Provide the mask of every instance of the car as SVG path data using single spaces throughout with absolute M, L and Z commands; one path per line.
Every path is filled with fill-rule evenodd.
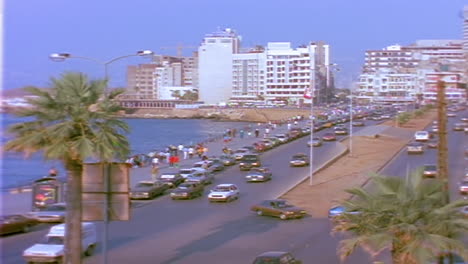
M 194 168 L 202 168 L 208 170 L 213 164 L 213 162 L 209 160 L 201 160 L 203 161 L 196 162 L 191 166 Z
M 131 189 L 130 194 L 130 198 L 133 199 L 151 199 L 156 197 L 156 196 L 164 194 L 165 191 L 171 187 L 167 184 L 163 182 L 155 181 L 140 181 L 132 188 Z
M 431 129 L 431 132 L 436 133 L 438 132 L 438 125 L 433 125 Z
M 459 193 L 464 195 L 467 194 L 468 194 L 468 179 L 466 179 L 462 180 L 459 184 Z
M 211 202 L 230 202 L 238 199 L 239 197 L 239 188 L 234 184 L 218 184 L 214 189 L 210 190 L 210 192 L 208 195 L 208 200 Z
M 283 143 L 285 143 L 289 141 L 289 137 L 285 134 L 279 134 L 275 135 L 276 138 Z
M 310 159 L 308 155 L 302 153 L 298 153 L 298 154 L 293 155 L 290 161 L 290 166 L 292 167 L 305 166 L 309 166 L 309 161 Z
M 322 137 L 323 141 L 335 141 L 336 139 L 336 137 L 334 133 L 325 133 Z
M 265 139 L 261 140 L 260 139 L 259 143 L 263 144 L 266 150 L 273 149 L 271 148 L 275 147 L 274 143 L 272 141 Z
M 245 154 L 242 158 L 239 163 L 239 166 L 240 170 L 249 170 L 254 167 L 261 167 L 262 164 L 260 160 L 260 156 L 256 154 Z
M 437 166 L 432 164 L 427 164 L 423 166 L 423 176 L 426 177 L 436 177 L 437 175 Z
M 38 224 L 38 221 L 35 219 L 29 218 L 22 215 L 17 214 L 13 214 L 11 215 L 6 215 L 0 216 L 0 235 L 2 235 L 20 232 L 26 233 L 27 232 L 34 226 Z
M 438 141 L 434 139 L 432 139 L 427 142 L 427 147 L 430 148 L 437 148 L 438 146 Z
M 252 168 L 249 173 L 245 176 L 246 181 L 249 182 L 263 182 L 268 181 L 272 179 L 272 173 L 270 169 L 266 167 L 261 167 L 257 168 Z
M 447 113 L 447 117 L 455 117 L 458 116 L 454 113 Z
M 307 213 L 304 209 L 299 208 L 289 204 L 286 200 L 278 199 L 273 200 L 265 200 L 256 205 L 251 207 L 251 211 L 255 211 L 257 215 L 262 216 L 271 216 L 278 217 L 283 220 L 286 220 L 292 218 L 300 218 L 304 217 Z
M 206 185 L 210 184 L 214 181 L 214 177 L 213 174 L 209 173 L 195 173 L 193 174 L 192 174 L 185 179 L 185 182 L 191 182 L 200 183 L 204 185 Z
M 221 155 L 219 158 L 224 165 L 227 166 L 231 166 L 236 164 L 236 160 L 234 156 L 228 155 Z
M 183 199 L 192 199 L 203 195 L 204 189 L 204 185 L 199 183 L 193 182 L 188 182 L 180 184 L 176 189 L 175 189 L 171 191 L 170 196 L 172 200 Z
M 242 148 L 235 150 L 233 154 L 233 155 L 236 160 L 240 160 L 243 156 L 245 154 L 251 153 L 248 149 Z
M 468 206 L 465 206 L 461 208 L 460 211 L 465 217 L 468 217 Z
M 468 123 L 468 117 L 463 117 L 460 119 L 461 121 L 462 122 Z
M 415 131 L 414 137 L 415 141 L 428 141 L 430 138 L 430 133 L 427 131 L 417 131 L 416 133 Z
M 348 133 L 348 129 L 344 127 L 341 127 L 334 130 L 335 135 L 347 135 Z
M 162 173 L 158 178 L 157 180 L 167 185 L 171 188 L 175 188 L 176 187 L 180 184 L 186 180 L 178 173 Z
M 185 179 L 190 176 L 197 173 L 206 173 L 206 169 L 200 168 L 182 168 L 180 169 L 179 169 L 178 173 Z
M 250 145 L 246 146 L 243 146 L 242 149 L 247 149 L 249 152 L 254 153 L 257 151 L 255 147 L 256 146 Z
M 351 211 L 347 210 L 344 206 L 338 205 L 339 206 L 335 206 L 330 209 L 329 210 L 328 214 L 328 218 L 332 220 L 335 220 L 336 217 L 345 213 L 353 214 L 357 214 L 360 212 L 355 211 Z
M 224 170 L 225 168 L 224 164 L 222 160 L 218 158 L 209 158 L 209 162 L 210 160 L 212 163 L 210 167 L 210 170 L 213 172 L 219 172 Z
M 323 142 L 321 138 L 317 137 L 313 137 L 315 138 L 312 138 L 312 140 L 308 142 L 308 146 L 318 147 L 322 146 Z
M 352 126 L 359 127 L 365 126 L 365 123 L 362 121 L 353 121 L 352 124 Z
M 254 259 L 253 264 L 277 264 L 275 263 L 282 264 L 302 264 L 302 260 L 297 260 L 292 254 L 288 252 L 278 251 L 268 251 L 270 252 L 265 252 L 259 255 Z
M 272 142 L 274 148 L 275 147 L 281 145 L 283 142 L 278 139 L 279 138 L 273 137 L 266 137 L 265 140 L 268 140 Z
M 466 125 L 464 124 L 466 123 L 455 123 L 452 129 L 454 130 L 452 131 L 464 131 Z
M 412 142 L 407 145 L 407 153 L 410 154 L 420 154 L 424 153 L 424 145 L 418 142 Z
M 48 223 L 52 222 L 63 222 L 65 221 L 66 211 L 66 204 L 64 203 L 53 203 L 55 204 L 51 204 L 39 209 L 39 211 L 33 211 L 26 214 L 26 217 L 35 219 L 39 222 L 44 222 Z

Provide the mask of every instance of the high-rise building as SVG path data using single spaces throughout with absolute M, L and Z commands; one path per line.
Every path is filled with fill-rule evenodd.
M 232 95 L 232 70 L 233 54 L 239 53 L 240 43 L 240 37 L 231 28 L 226 28 L 226 29 L 215 32 L 211 34 L 207 34 L 204 38 L 202 43 L 198 51 L 198 71 L 199 99 L 207 104 L 216 104 L 222 102 L 227 102 Z
M 133 94 L 143 98 L 154 98 L 154 72 L 158 65 L 153 63 L 154 64 L 149 64 L 131 65 L 127 67 L 127 94 Z
M 465 51 L 468 52 L 468 5 L 465 5 L 463 9 L 463 46 Z
M 233 54 L 232 85 L 232 96 L 229 101 L 240 101 L 244 102 L 251 101 L 263 101 L 263 97 L 265 94 L 265 79 L 266 57 L 266 53 L 262 50 L 254 49 L 246 53 Z

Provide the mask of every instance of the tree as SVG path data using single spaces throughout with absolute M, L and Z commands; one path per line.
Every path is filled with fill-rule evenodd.
M 198 99 L 198 92 L 196 91 L 190 91 L 192 90 L 185 91 L 183 95 L 182 96 L 180 90 L 174 90 L 176 91 L 172 91 L 171 96 L 176 98 L 180 100 L 184 100 L 197 101 Z
M 16 124 L 8 128 L 9 132 L 15 137 L 5 145 L 5 149 L 9 151 L 21 152 L 28 156 L 35 152 L 41 151 L 45 159 L 62 161 L 67 172 L 67 194 L 66 198 L 67 212 L 66 216 L 65 263 L 71 263 L 75 264 L 81 262 L 81 194 L 82 186 L 81 179 L 84 161 L 89 158 L 96 158 L 102 161 L 108 161 L 125 158 L 129 152 L 129 144 L 127 139 L 122 133 L 129 133 L 129 127 L 125 122 L 118 119 L 116 113 L 124 109 L 112 100 L 124 91 L 114 90 L 105 95 L 107 81 L 103 80 L 88 81 L 88 77 L 80 73 L 64 73 L 60 79 L 51 78 L 52 88 L 45 90 L 31 87 L 26 90 L 37 97 L 28 100 L 32 107 L 28 109 L 22 109 L 15 113 L 19 117 L 30 117 L 34 120 Z
M 468 259 L 468 251 L 459 237 L 468 231 L 468 220 L 459 210 L 468 204 L 467 200 L 458 200 L 447 204 L 444 200 L 447 190 L 443 189 L 443 181 L 436 179 L 424 179 L 421 171 L 419 170 L 406 179 L 395 177 L 386 177 L 379 175 L 373 175 L 371 179 L 373 184 L 371 190 L 367 190 L 362 187 L 349 190 L 347 192 L 354 195 L 354 199 L 342 202 L 347 211 L 359 213 L 345 213 L 338 216 L 333 232 L 350 232 L 352 237 L 342 240 L 338 251 L 342 259 L 346 258 L 359 246 L 369 253 L 375 256 L 385 249 L 390 249 L 394 264 L 405 264 L 428 263 L 444 252 L 456 253 L 463 257 Z

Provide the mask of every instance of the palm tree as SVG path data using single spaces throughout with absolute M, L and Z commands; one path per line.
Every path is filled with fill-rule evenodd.
M 443 187 L 443 181 L 436 179 L 424 179 L 420 170 L 413 173 L 409 179 L 404 179 L 396 177 L 386 177 L 379 175 L 372 175 L 372 187 L 368 190 L 362 187 L 346 190 L 355 197 L 347 201 L 343 201 L 343 205 L 348 213 L 339 215 L 332 232 L 345 232 L 350 233 L 351 237 L 341 241 L 338 252 L 343 260 L 352 253 L 359 246 L 374 256 L 387 249 L 391 252 L 393 263 L 398 264 L 408 264 L 425 263 L 429 260 L 434 259 L 443 252 L 449 252 L 456 253 L 463 257 L 468 259 L 468 251 L 459 237 L 468 231 L 468 219 L 459 211 L 462 207 L 467 205 L 468 201 L 464 200 L 453 201 L 448 204 L 444 202 L 445 191 Z
M 129 151 L 129 143 L 123 133 L 128 133 L 129 129 L 126 123 L 116 118 L 116 113 L 123 109 L 112 100 L 124 91 L 114 90 L 105 95 L 107 80 L 99 80 L 89 81 L 87 77 L 80 73 L 65 73 L 58 79 L 52 78 L 52 88 L 45 90 L 32 87 L 26 89 L 36 97 L 28 100 L 32 107 L 14 113 L 19 117 L 32 117 L 33 121 L 15 124 L 8 128 L 15 138 L 5 144 L 5 149 L 9 151 L 21 152 L 28 156 L 33 153 L 41 151 L 45 159 L 62 161 L 67 172 L 67 206 L 65 252 L 65 263 L 71 263 L 75 264 L 81 262 L 81 201 L 83 162 L 89 158 L 96 158 L 102 161 L 109 161 L 126 157 Z

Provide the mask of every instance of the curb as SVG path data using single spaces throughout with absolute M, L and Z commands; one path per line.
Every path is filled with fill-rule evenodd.
M 345 155 L 348 154 L 349 150 L 348 147 L 345 147 L 341 152 L 341 153 L 336 154 L 334 157 L 327 161 L 322 165 L 315 169 L 313 172 L 315 174 L 327 168 L 337 161 L 339 159 Z M 307 175 L 294 184 L 285 191 L 281 192 L 281 194 L 276 196 L 278 198 L 283 196 L 289 192 L 300 184 L 304 182 L 311 177 L 309 176 L 311 175 Z

